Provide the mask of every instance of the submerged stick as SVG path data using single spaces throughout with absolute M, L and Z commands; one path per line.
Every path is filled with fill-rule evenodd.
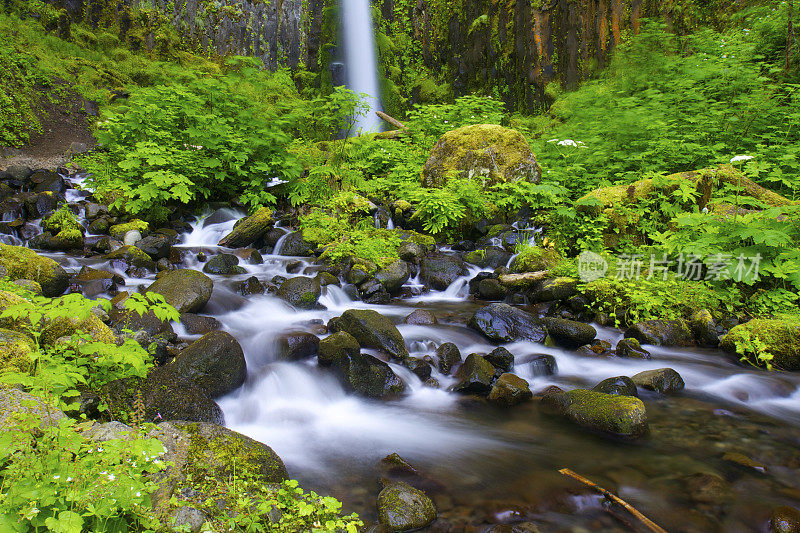
M 614 494 L 582 476 L 567 468 L 561 468 L 559 473 L 573 478 L 595 489 L 608 498 L 619 504 L 637 518 L 652 531 L 656 533 L 667 533 L 667 531 L 653 522 L 632 506 Z

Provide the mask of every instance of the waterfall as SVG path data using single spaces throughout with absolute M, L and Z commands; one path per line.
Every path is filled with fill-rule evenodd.
M 382 127 L 381 120 L 374 113 L 381 109 L 379 97 L 380 93 L 377 66 L 377 56 L 369 0 L 341 0 L 340 6 L 341 12 L 342 36 L 346 75 L 346 84 L 348 88 L 359 94 L 368 94 L 367 102 L 370 106 L 366 114 L 357 116 L 354 127 L 354 134 L 360 130 L 364 132 L 371 132 L 380 131 Z

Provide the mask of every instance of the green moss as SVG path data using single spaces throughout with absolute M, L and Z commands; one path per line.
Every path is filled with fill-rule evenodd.
M 3 371 L 28 372 L 32 366 L 32 361 L 30 354 L 34 351 L 35 347 L 34 341 L 28 336 L 22 333 L 8 329 L 0 328 L 0 369 Z
M 769 364 L 778 368 L 788 370 L 800 370 L 800 324 L 796 320 L 778 319 L 754 319 L 734 327 L 729 332 L 721 341 L 721 347 L 727 351 L 738 354 L 751 363 L 758 366 Z
M 527 246 L 518 253 L 511 266 L 511 269 L 516 272 L 533 272 L 543 270 L 549 270 L 557 266 L 563 260 L 559 253 L 552 249 L 533 246 Z
M 81 232 L 82 228 L 72 211 L 64 204 L 58 210 L 48 217 L 43 218 L 41 223 L 43 230 L 48 231 L 55 235 L 60 233 L 66 231 L 68 235 L 74 235 L 76 232 L 82 236 Z
M 43 294 L 50 297 L 60 295 L 66 289 L 68 282 L 68 276 L 61 266 L 49 258 L 40 256 L 30 249 L 23 247 L 0 244 L 0 265 L 5 268 L 6 273 L 11 280 L 22 279 L 27 279 L 35 281 L 41 285 Z
M 107 260 L 122 260 L 136 267 L 147 268 L 152 268 L 153 264 L 153 260 L 145 252 L 133 245 L 125 245 L 111 252 L 103 257 Z
M 139 219 L 135 219 L 128 222 L 111 226 L 108 233 L 114 238 L 119 239 L 123 238 L 127 232 L 135 230 L 143 234 L 148 230 L 149 226 L 148 222 Z
M 237 223 L 230 233 L 220 240 L 219 245 L 235 248 L 247 246 L 253 243 L 266 233 L 273 224 L 273 211 L 267 207 L 262 207 L 255 212 Z
M 581 389 L 555 394 L 545 398 L 547 402 L 570 420 L 584 427 L 595 430 L 626 438 L 637 438 L 643 436 L 647 431 L 647 417 L 644 403 L 637 397 L 612 395 Z
M 513 181 L 524 180 L 538 183 L 541 176 L 541 171 L 524 136 L 519 132 L 494 124 L 479 124 L 459 128 L 449 131 L 443 135 L 434 147 L 422 171 L 422 184 L 427 187 L 442 187 L 446 182 L 449 174 L 457 172 L 462 178 L 479 179 L 491 184 Z
M 97 317 L 91 313 L 87 318 L 81 321 L 74 318 L 63 317 L 52 320 L 47 323 L 42 330 L 41 344 L 46 345 L 53 344 L 58 339 L 62 337 L 70 337 L 74 334 L 80 332 L 88 334 L 94 341 L 115 344 L 117 339 L 112 330 Z

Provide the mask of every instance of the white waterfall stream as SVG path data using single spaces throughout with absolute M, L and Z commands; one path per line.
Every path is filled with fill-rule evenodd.
M 341 26 L 345 65 L 347 87 L 357 93 L 367 95 L 366 102 L 370 108 L 365 113 L 357 116 L 355 120 L 354 130 L 350 133 L 381 131 L 382 125 L 381 119 L 374 113 L 380 109 L 380 91 L 377 67 L 377 55 L 369 0 L 341 0 L 340 6 L 341 14 Z

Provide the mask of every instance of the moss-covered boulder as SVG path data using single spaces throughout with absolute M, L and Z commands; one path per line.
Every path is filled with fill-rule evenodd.
M 321 294 L 321 287 L 318 279 L 304 276 L 298 276 L 286 280 L 281 284 L 277 292 L 278 296 L 296 308 L 305 309 L 311 309 L 316 306 Z
M 220 275 L 233 275 L 247 273 L 244 268 L 239 266 L 239 258 L 233 254 L 218 254 L 213 257 L 204 265 L 203 269 L 204 273 Z
M 632 379 L 626 376 L 616 376 L 603 380 L 592 388 L 592 391 L 599 392 L 607 394 L 638 397 L 638 392 L 636 384 Z
M 336 322 L 336 326 L 339 330 L 348 332 L 357 340 L 361 347 L 378 349 L 397 359 L 402 359 L 408 355 L 404 339 L 397 328 L 390 319 L 373 310 L 359 309 L 351 309 L 344 312 Z
M 433 289 L 442 291 L 447 289 L 456 279 L 468 273 L 464 262 L 458 257 L 446 255 L 436 255 L 423 258 L 421 262 L 420 278 Z
M 157 422 L 163 420 L 178 420 L 217 423 L 222 424 L 224 420 L 223 412 L 216 402 L 198 385 L 173 372 L 169 365 L 152 368 L 145 378 L 128 378 L 112 381 L 104 386 L 100 395 L 107 401 L 111 415 L 118 420 L 130 420 L 137 401 L 140 397 L 144 406 L 144 419 L 148 422 Z
M 254 243 L 267 233 L 274 224 L 273 213 L 269 208 L 263 207 L 251 215 L 243 219 L 236 224 L 231 232 L 219 241 L 218 245 L 230 248 L 239 248 L 248 246 Z
M 312 251 L 311 244 L 303 239 L 303 232 L 297 231 L 287 235 L 283 240 L 283 241 L 276 245 L 274 253 L 277 255 L 286 256 L 308 257 L 312 255 Z
M 515 361 L 515 357 L 509 350 L 504 347 L 498 347 L 493 350 L 484 356 L 485 359 L 495 367 L 496 371 L 508 372 L 513 368 Z
M 69 275 L 60 265 L 50 258 L 40 256 L 30 249 L 22 247 L 0 244 L 0 266 L 6 269 L 7 276 L 13 280 L 18 279 L 29 279 L 35 281 L 41 285 L 43 295 L 47 297 L 54 297 L 63 294 L 69 284 Z
M 35 344 L 32 338 L 21 332 L 0 328 L 0 374 L 4 371 L 23 372 L 28 372 L 32 366 L 32 362 L 30 355 L 34 350 Z
M 531 292 L 531 299 L 536 302 L 562 301 L 570 298 L 578 293 L 577 287 L 579 282 L 575 279 L 570 277 L 557 277 L 551 279 L 545 280 L 535 289 Z
M 648 429 L 646 410 L 643 402 L 636 397 L 614 395 L 580 389 L 570 391 L 545 395 L 542 399 L 542 405 L 554 412 L 583 427 L 627 439 L 639 438 L 647 433 Z
M 549 335 L 557 344 L 566 348 L 573 349 L 577 348 L 582 345 L 589 344 L 595 339 L 597 332 L 595 328 L 589 324 L 565 319 L 550 317 L 544 317 L 542 321 Z
M 377 500 L 378 519 L 381 525 L 393 532 L 399 532 L 416 530 L 430 525 L 437 518 L 437 511 L 433 502 L 425 493 L 402 481 L 388 483 L 379 494 Z
M 149 224 L 145 221 L 138 219 L 134 219 L 124 223 L 113 225 L 109 228 L 109 235 L 116 240 L 123 240 L 128 232 L 132 231 L 136 231 L 143 235 L 146 233 L 149 228 Z
M 23 331 L 23 326 L 30 326 L 30 320 L 26 317 L 15 318 L 8 316 L 6 317 L 0 317 L 0 328 Z M 27 301 L 17 294 L 7 291 L 0 291 L 0 314 L 11 306 L 18 305 Z
M 468 355 L 456 372 L 455 376 L 458 381 L 453 387 L 454 391 L 466 394 L 470 394 L 485 395 L 489 393 L 495 376 L 495 367 L 483 357 L 475 353 Z
M 749 362 L 763 367 L 770 355 L 769 363 L 778 369 L 800 371 L 800 323 L 791 320 L 769 319 L 754 319 L 746 323 L 735 326 L 721 340 L 721 348 L 730 353 L 746 357 Z
M 528 401 L 533 397 L 527 381 L 511 373 L 502 373 L 494 384 L 488 396 L 488 400 L 500 406 L 509 407 Z
M 637 386 L 663 394 L 673 393 L 684 389 L 685 384 L 679 373 L 673 369 L 669 368 L 660 368 L 662 369 L 647 370 L 634 375 L 631 379 Z
M 547 331 L 538 318 L 522 310 L 503 303 L 493 303 L 475 312 L 468 322 L 468 326 L 478 331 L 490 340 L 498 342 L 510 342 L 516 340 L 526 340 L 534 342 L 543 342 L 547 335 Z
M 548 270 L 558 265 L 563 259 L 559 253 L 553 249 L 539 246 L 526 248 L 515 257 L 510 266 L 511 270 L 518 273 L 531 272 Z
M 452 368 L 453 368 L 462 361 L 462 356 L 460 350 L 454 343 L 446 342 L 439 346 L 436 351 L 436 355 L 438 362 L 438 369 L 444 374 L 449 374 Z
M 398 293 L 403 285 L 410 278 L 410 269 L 407 262 L 398 259 L 392 263 L 378 270 L 375 275 L 375 279 L 384 287 L 388 293 L 393 295 Z
M 59 420 L 66 418 L 65 414 L 54 406 L 40 398 L 24 392 L 16 388 L 0 385 L 0 431 L 19 427 L 19 423 L 32 416 L 38 419 L 40 428 L 47 427 L 58 424 Z
M 617 342 L 615 353 L 619 357 L 638 359 L 651 359 L 650 353 L 646 350 L 642 348 L 640 342 L 635 338 L 624 338 Z
M 209 397 L 216 398 L 233 391 L 244 383 L 247 374 L 245 358 L 241 346 L 233 336 L 223 331 L 211 331 L 187 347 L 167 365 L 175 374 L 201 387 Z
M 44 326 L 41 331 L 41 344 L 46 345 L 52 344 L 58 339 L 62 337 L 69 337 L 80 331 L 89 335 L 94 341 L 108 343 L 112 344 L 116 343 L 116 337 L 113 331 L 94 314 L 90 314 L 85 319 L 79 320 L 74 317 L 61 317 L 50 320 Z
M 149 432 L 148 437 L 157 439 L 163 444 L 166 453 L 160 458 L 168 465 L 160 477 L 161 482 L 155 501 L 166 501 L 177 487 L 203 493 L 206 483 L 214 485 L 216 480 L 227 480 L 234 476 L 264 484 L 281 482 L 288 479 L 288 473 L 282 460 L 270 447 L 241 434 L 214 423 L 167 421 L 156 426 Z
M 153 292 L 163 295 L 166 301 L 180 312 L 198 312 L 203 308 L 210 298 L 213 290 L 213 281 L 206 275 L 198 271 L 187 269 L 180 269 L 160 275 L 156 281 L 148 287 L 147 291 Z
M 457 173 L 460 177 L 485 181 L 486 185 L 515 181 L 539 182 L 541 178 L 541 169 L 524 136 L 518 131 L 491 124 L 478 124 L 455 129 L 444 134 L 434 146 L 422 170 L 422 184 L 427 187 L 442 187 L 450 174 Z
M 79 292 L 87 297 L 92 298 L 104 293 L 115 291 L 119 285 L 124 285 L 124 278 L 118 274 L 102 270 L 98 270 L 85 266 L 81 270 L 70 279 L 69 286 L 71 292 Z
M 644 344 L 648 344 L 662 346 L 690 346 L 694 344 L 694 339 L 691 331 L 687 324 L 684 320 L 679 319 L 677 320 L 653 320 L 643 321 L 635 324 L 626 330 L 624 334 L 625 338 L 633 338 Z
M 406 385 L 393 371 L 387 363 L 370 355 L 352 351 L 348 349 L 341 352 L 340 356 L 334 361 L 331 367 L 342 383 L 344 387 L 360 395 L 371 398 L 392 398 L 400 395 L 405 391 Z
M 318 354 L 318 364 L 321 366 L 329 366 L 343 358 L 355 356 L 360 352 L 360 346 L 357 340 L 351 335 L 344 331 L 338 331 L 319 341 Z
M 155 271 L 155 263 L 150 256 L 136 246 L 130 245 L 125 245 L 105 255 L 104 259 L 108 261 L 113 268 L 127 272 L 133 269 L 143 269 Z
M 707 309 L 702 309 L 693 313 L 689 320 L 689 325 L 692 332 L 698 345 L 708 347 L 715 347 L 719 345 L 719 335 L 717 331 L 717 324 L 711 312 Z

